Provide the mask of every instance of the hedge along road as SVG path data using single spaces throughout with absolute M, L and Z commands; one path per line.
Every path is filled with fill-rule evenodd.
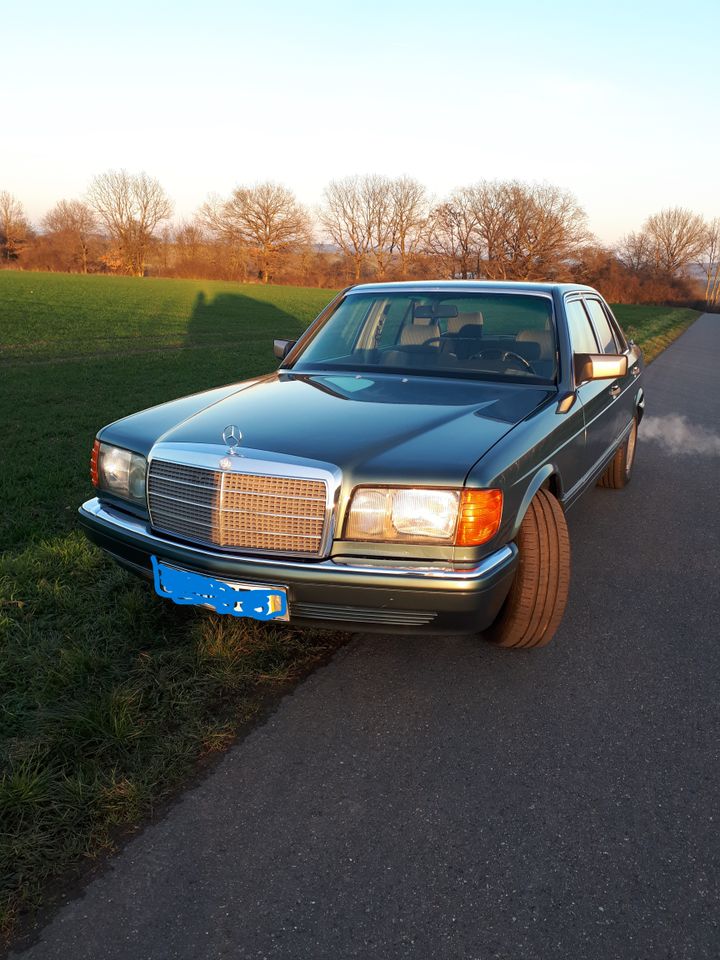
M 647 371 L 648 414 L 642 426 L 634 481 L 624 491 L 594 490 L 570 514 L 574 574 L 567 613 L 553 645 L 541 651 L 500 651 L 471 639 L 434 640 L 360 636 L 284 700 L 268 721 L 231 749 L 210 776 L 125 848 L 77 899 L 65 905 L 22 956 L 36 958 L 314 958 L 607 958 L 716 957 L 719 938 L 718 750 L 720 682 L 717 485 L 720 456 L 720 317 L 704 315 Z

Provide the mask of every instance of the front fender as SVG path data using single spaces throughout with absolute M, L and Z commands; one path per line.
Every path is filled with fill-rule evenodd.
M 519 529 L 531 502 L 539 490 L 552 478 L 557 476 L 556 472 L 552 464 L 545 464 L 533 475 L 526 489 L 516 514 L 514 524 L 510 536 L 511 541 L 515 539 L 519 531 Z

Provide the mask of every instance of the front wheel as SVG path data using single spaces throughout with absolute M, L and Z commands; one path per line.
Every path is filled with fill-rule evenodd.
M 630 482 L 635 456 L 637 437 L 637 419 L 634 418 L 627 438 L 617 450 L 612 460 L 598 480 L 598 486 L 614 489 L 621 489 Z
M 570 573 L 570 543 L 565 517 L 557 499 L 542 488 L 532 500 L 518 532 L 517 541 L 519 558 L 517 571 L 509 593 L 497 618 L 484 636 L 491 642 L 502 647 L 537 647 L 546 645 L 553 638 L 562 618 L 568 597 Z

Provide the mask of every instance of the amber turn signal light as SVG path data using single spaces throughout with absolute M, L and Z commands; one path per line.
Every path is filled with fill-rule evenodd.
M 96 439 L 93 446 L 90 461 L 90 474 L 92 483 L 96 488 L 99 484 L 98 467 L 98 461 L 100 446 L 100 441 Z
M 497 489 L 485 490 L 466 489 L 462 491 L 455 543 L 459 546 L 473 546 L 482 544 L 490 540 L 498 531 L 502 517 L 503 497 L 502 491 Z

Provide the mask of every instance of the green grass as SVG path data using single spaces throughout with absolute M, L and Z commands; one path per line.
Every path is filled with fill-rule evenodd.
M 268 692 L 301 675 L 340 643 L 340 637 L 219 618 L 160 602 L 147 585 L 126 574 L 89 545 L 76 528 L 76 507 L 91 494 L 87 459 L 94 435 L 101 425 L 140 408 L 171 398 L 273 369 L 272 337 L 297 335 L 333 295 L 329 291 L 211 283 L 0 272 L 0 443 L 4 452 L 0 474 L 0 550 L 0 736 L 0 928 L 12 929 L 18 910 L 32 911 L 40 902 L 48 879 L 111 848 L 117 827 L 141 820 L 179 784 L 203 755 L 227 745 L 237 728 L 256 714 Z
M 613 311 L 628 337 L 633 339 L 642 347 L 646 363 L 650 362 L 686 329 L 696 319 L 701 315 L 698 311 L 687 308 L 676 308 L 641 305 L 614 305 Z
M 256 714 L 268 692 L 299 676 L 338 645 L 338 637 L 231 620 L 161 602 L 147 585 L 127 575 L 88 544 L 76 530 L 76 506 L 90 495 L 88 457 L 96 429 L 109 421 L 155 403 L 274 369 L 273 336 L 295 337 L 331 297 L 333 291 L 206 282 L 75 276 L 0 271 L 0 503 L 0 685 L 0 926 L 9 931 L 19 910 L 32 911 L 41 901 L 49 879 L 89 861 L 112 846 L 117 828 L 139 821 L 183 782 L 201 757 L 226 745 L 241 725 Z M 616 313 L 630 334 L 653 354 L 697 316 L 692 311 L 619 307 Z

